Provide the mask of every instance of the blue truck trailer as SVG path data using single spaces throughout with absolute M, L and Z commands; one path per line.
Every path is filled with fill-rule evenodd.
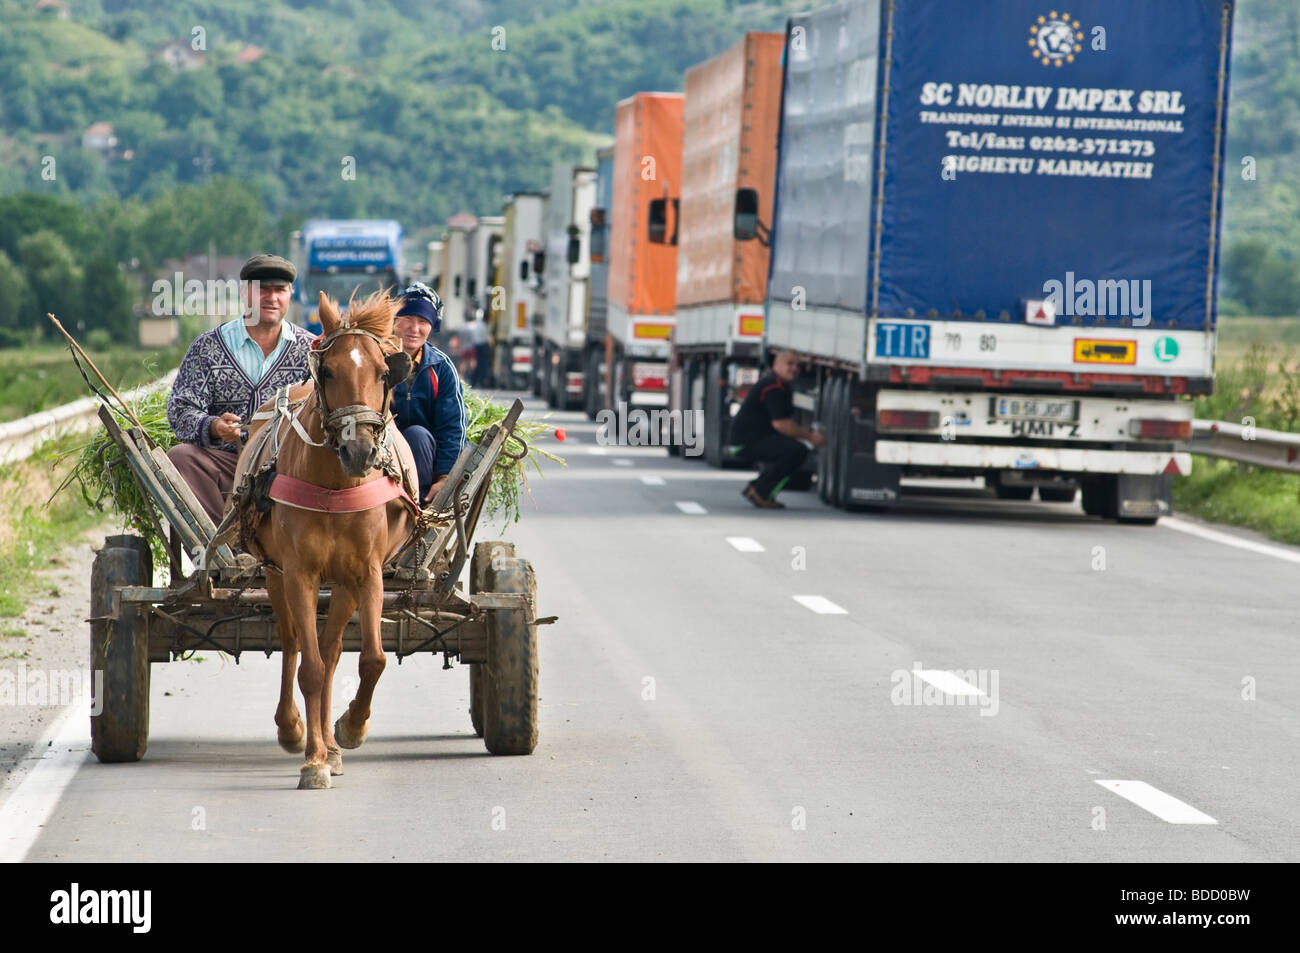
M 380 289 L 400 290 L 402 228 L 398 222 L 391 220 L 308 220 L 293 237 L 292 259 L 299 273 L 295 289 L 296 321 L 315 333 L 321 333 L 316 311 L 322 289 L 346 308 L 351 295 L 360 298 Z
M 1213 389 L 1219 239 L 1233 0 L 1077 0 L 1065 8 L 1036 0 L 851 0 L 788 20 L 764 344 L 798 352 L 807 370 L 794 395 L 798 414 L 821 427 L 830 442 L 818 455 L 819 494 L 831 505 L 885 507 L 897 502 L 901 477 L 982 476 L 1005 499 L 1069 500 L 1079 488 L 1086 513 L 1148 524 L 1170 511 L 1171 476 L 1190 472 L 1191 397 Z M 736 214 L 737 238 L 762 233 L 751 215 Z M 757 208 L 753 195 L 737 195 L 737 210 Z

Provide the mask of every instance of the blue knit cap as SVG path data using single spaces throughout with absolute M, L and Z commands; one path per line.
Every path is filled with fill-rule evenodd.
M 441 330 L 443 308 L 441 300 L 437 293 L 421 282 L 415 282 L 404 290 L 401 297 L 402 302 L 396 316 L 416 316 L 428 322 L 431 326 L 431 333 L 437 333 Z

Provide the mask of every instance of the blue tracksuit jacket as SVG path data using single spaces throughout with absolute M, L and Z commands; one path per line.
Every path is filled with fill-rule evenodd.
M 423 426 L 431 432 L 436 442 L 434 473 L 440 475 L 449 473 L 466 442 L 467 416 L 462 396 L 459 377 L 454 364 L 446 354 L 426 342 L 422 347 L 421 358 L 414 377 L 394 388 L 393 403 L 395 421 L 402 432 L 414 425 Z

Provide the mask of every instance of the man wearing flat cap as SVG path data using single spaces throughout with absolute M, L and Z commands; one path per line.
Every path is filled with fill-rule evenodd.
M 308 378 L 308 352 L 313 335 L 286 320 L 292 285 L 297 276 L 294 264 L 276 255 L 261 254 L 248 259 L 239 271 L 245 314 L 199 335 L 190 346 L 177 373 L 168 404 L 168 420 L 179 441 L 167 454 L 215 525 L 219 523 L 233 482 L 238 454 L 239 421 L 246 420 L 284 384 L 294 384 Z

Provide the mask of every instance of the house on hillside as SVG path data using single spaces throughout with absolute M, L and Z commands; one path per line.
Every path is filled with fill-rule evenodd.
M 258 46 L 250 44 L 244 47 L 235 57 L 236 62 L 245 63 L 253 63 L 260 59 L 264 54 L 264 50 Z
M 159 348 L 171 346 L 180 339 L 180 314 L 198 315 L 204 328 L 214 327 L 242 312 L 238 297 L 240 269 L 245 258 L 238 256 L 210 256 L 199 254 L 164 261 L 154 274 L 143 274 L 142 307 L 137 310 L 139 343 L 143 347 Z
M 81 143 L 83 149 L 98 152 L 107 158 L 111 157 L 118 144 L 118 140 L 114 133 L 114 128 L 112 124 L 107 122 L 96 122 L 87 127 L 82 136 Z
M 153 48 L 150 52 L 151 58 L 155 61 L 163 63 L 176 72 L 186 71 L 200 68 L 204 64 L 206 54 L 201 50 L 196 50 L 188 43 L 177 40 L 172 40 Z
M 68 4 L 62 0 L 38 0 L 32 7 L 39 14 L 65 21 L 70 20 L 70 10 Z

